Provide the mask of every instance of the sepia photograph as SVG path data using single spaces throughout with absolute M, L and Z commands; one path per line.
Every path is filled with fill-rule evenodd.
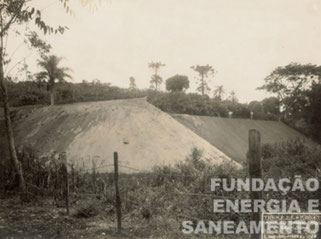
M 189 238 L 256 239 L 321 239 L 321 0 L 49 0 L 0 0 L 0 239 L 25 239 L 45 238 L 54 239 L 153 238 L 166 239 Z

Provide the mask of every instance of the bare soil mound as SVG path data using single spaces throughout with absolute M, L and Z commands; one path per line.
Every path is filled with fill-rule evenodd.
M 120 164 L 144 170 L 148 170 L 157 165 L 169 165 L 184 159 L 190 154 L 193 147 L 201 149 L 204 153 L 203 157 L 210 159 L 215 163 L 220 163 L 224 160 L 231 160 L 226 155 L 202 138 L 178 122 L 170 116 L 148 103 L 143 99 L 136 99 L 132 100 L 119 100 L 99 102 L 82 103 L 35 108 L 24 110 L 19 110 L 15 115 L 15 136 L 18 147 L 29 146 L 37 150 L 39 156 L 54 152 L 67 152 L 68 159 L 89 168 L 96 162 L 96 167 L 113 164 L 113 152 L 118 151 Z M 106 171 L 106 167 L 100 171 Z
M 267 143 L 269 144 L 278 143 L 299 138 L 305 138 L 305 137 L 293 129 L 281 122 L 275 121 L 252 120 L 246 119 L 231 119 L 214 117 L 204 116 L 178 115 L 172 115 L 175 119 L 209 142 L 234 160 L 241 162 L 245 160 L 248 149 L 248 133 L 249 129 L 258 129 L 261 133 L 261 140 L 263 144 Z

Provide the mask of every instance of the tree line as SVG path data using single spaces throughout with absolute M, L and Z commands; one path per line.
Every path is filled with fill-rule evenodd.
M 197 82 L 198 86 L 196 90 L 198 92 L 203 96 L 210 95 L 211 89 L 209 86 L 209 82 L 214 75 L 216 71 L 215 72 L 214 67 L 208 64 L 206 65 L 194 65 L 190 67 L 193 70 L 198 74 Z M 176 74 L 166 80 L 165 85 L 166 83 L 166 90 L 172 92 L 183 92 L 189 89 L 190 83 L 188 77 L 184 75 Z M 150 89 L 157 90 L 155 91 L 160 91 L 160 87 L 163 82 L 163 78 L 160 76 L 159 72 L 161 68 L 166 66 L 166 64 L 159 62 L 149 62 L 148 67 L 152 69 L 154 74 L 151 76 L 150 85 Z M 223 98 L 226 94 L 226 90 L 225 90 L 223 85 L 219 85 L 215 87 L 213 97 L 219 100 L 223 100 Z M 135 79 L 132 75 L 129 79 L 130 81 L 130 89 L 136 89 Z M 237 101 L 236 93 L 232 90 L 228 98 L 233 101 Z
M 228 117 L 228 112 L 233 112 L 233 118 L 244 118 L 249 119 L 252 111 L 254 114 L 253 119 L 272 120 L 278 120 L 280 116 L 279 107 L 279 100 L 275 97 L 268 98 L 261 101 L 253 101 L 248 104 L 244 103 L 240 103 L 230 98 L 222 99 L 215 97 L 203 96 L 197 93 L 188 93 L 179 90 L 177 91 L 173 90 L 168 92 L 151 90 L 153 89 L 123 88 L 113 86 L 108 83 L 103 83 L 97 80 L 90 81 L 83 81 L 80 83 L 62 82 L 55 84 L 55 90 L 54 92 L 56 104 L 63 104 L 81 102 L 139 98 L 146 97 L 150 103 L 164 111 L 170 113 L 174 113 L 198 115 L 224 117 Z M 11 106 L 18 107 L 28 105 L 50 105 L 51 101 L 51 94 L 46 85 L 40 85 L 34 81 L 22 81 L 18 82 L 8 82 L 8 91 Z M 168 82 L 172 82 L 170 77 Z M 176 85 L 173 86 L 176 90 Z

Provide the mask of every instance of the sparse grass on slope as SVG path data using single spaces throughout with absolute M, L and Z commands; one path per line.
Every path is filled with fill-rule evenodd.
M 263 144 L 271 144 L 298 138 L 304 138 L 304 136 L 287 126 L 281 122 L 275 121 L 252 120 L 246 119 L 231 119 L 214 117 L 204 116 L 178 115 L 172 115 L 176 120 L 184 125 L 209 142 L 214 146 L 233 159 L 239 162 L 244 161 L 248 148 L 248 133 L 249 129 L 258 129 L 261 133 L 261 140 Z
M 148 170 L 157 165 L 170 165 L 184 159 L 194 147 L 204 150 L 204 157 L 212 160 L 218 164 L 230 159 L 211 144 L 175 120 L 170 116 L 149 103 L 144 99 L 132 99 L 130 100 L 118 100 L 60 105 L 18 110 L 14 113 L 14 132 L 18 151 L 23 147 L 30 147 L 40 156 L 47 156 L 55 152 L 66 152 L 69 162 L 73 162 L 77 165 L 86 164 L 86 168 L 91 169 L 94 161 L 97 167 L 108 165 L 113 162 L 113 153 L 118 151 L 120 164 L 144 170 Z M 109 170 L 108 166 L 101 169 Z

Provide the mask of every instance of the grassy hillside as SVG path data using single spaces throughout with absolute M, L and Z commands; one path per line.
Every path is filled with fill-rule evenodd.
M 214 117 L 204 116 L 178 115 L 172 115 L 176 120 L 184 125 L 209 142 L 234 160 L 241 162 L 245 159 L 248 148 L 248 133 L 249 129 L 258 129 L 261 133 L 262 143 L 276 143 L 291 140 L 289 139 L 304 138 L 301 134 L 291 128 L 280 122 L 276 121 L 248 120 L 250 119 L 231 119 Z

